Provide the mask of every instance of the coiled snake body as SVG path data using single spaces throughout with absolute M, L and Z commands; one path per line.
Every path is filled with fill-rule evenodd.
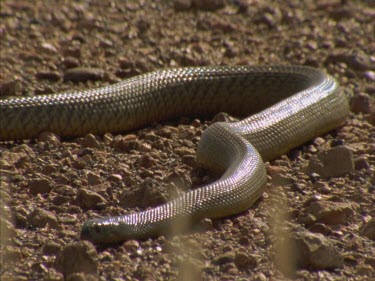
M 266 173 L 263 161 L 272 159 L 320 134 L 324 133 L 340 125 L 345 119 L 349 111 L 347 100 L 334 79 L 321 70 L 300 66 L 235 66 L 231 67 L 196 67 L 161 70 L 137 76 L 116 84 L 95 89 L 58 94 L 0 100 L 0 140 L 10 140 L 34 138 L 44 131 L 51 131 L 61 136 L 77 136 L 89 133 L 100 134 L 108 132 L 119 132 L 137 128 L 150 122 L 174 118 L 182 115 L 206 116 L 222 111 L 237 115 L 253 115 L 239 122 L 233 123 L 215 123 L 202 134 L 197 153 L 198 160 L 207 168 L 225 172 L 219 180 L 211 184 L 188 192 L 177 198 L 158 207 L 143 211 L 122 216 L 90 220 L 84 223 L 81 233 L 81 237 L 97 242 L 114 242 L 134 238 L 143 238 L 167 232 L 173 225 L 186 221 L 194 221 L 204 217 L 216 218 L 235 214 L 247 209 L 261 196 L 266 180 Z

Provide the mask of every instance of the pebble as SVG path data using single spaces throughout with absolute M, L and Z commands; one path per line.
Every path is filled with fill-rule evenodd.
M 42 253 L 45 255 L 55 255 L 59 253 L 61 249 L 61 246 L 58 244 L 52 241 L 49 241 L 45 243 L 42 248 Z
M 375 70 L 375 65 L 371 62 L 371 57 L 366 54 L 363 52 L 354 52 L 350 53 L 338 51 L 339 52 L 334 52 L 327 57 L 326 62 L 327 63 L 332 63 L 336 64 L 340 62 L 343 62 L 347 64 L 351 69 L 359 71 L 374 70 Z
M 367 156 L 362 156 L 355 158 L 354 163 L 354 165 L 356 170 L 360 170 L 364 169 L 366 170 L 371 168 L 371 166 L 370 164 Z
M 360 234 L 372 240 L 375 240 L 375 219 L 371 219 L 371 220 L 363 224 L 360 230 Z
M 38 142 L 44 142 L 48 143 L 54 147 L 59 147 L 60 145 L 60 140 L 59 136 L 54 133 L 50 132 L 43 132 L 39 134 L 38 138 Z
M 66 57 L 65 57 L 63 61 L 63 65 L 67 68 L 69 69 L 70 68 L 75 68 L 79 66 L 79 60 L 77 58 L 70 56 Z
M 40 46 L 41 51 L 42 51 L 46 52 L 44 53 L 57 54 L 58 51 L 57 51 L 56 47 L 49 43 L 45 42 L 43 42 Z
M 12 80 L 0 83 L 0 96 L 17 96 L 21 95 L 21 91 L 22 87 L 21 84 L 21 80 L 16 78 Z
M 87 189 L 83 188 L 81 188 L 80 190 L 79 188 L 77 195 L 77 199 L 76 199 L 78 203 L 82 208 L 91 209 L 95 208 L 100 209 L 102 209 L 106 204 L 107 206 L 107 200 L 103 197 L 97 193 Z
M 61 76 L 59 72 L 55 71 L 40 71 L 36 73 L 36 78 L 40 80 L 48 80 L 54 82 L 56 82 L 60 80 L 61 78 Z
M 129 240 L 125 242 L 122 246 L 127 252 L 133 252 L 137 251 L 137 250 L 140 246 L 139 242 L 135 240 Z
M 90 186 L 91 185 L 97 185 L 102 183 L 101 177 L 99 175 L 92 172 L 89 172 L 85 175 L 87 176 L 87 180 Z
M 222 265 L 224 264 L 233 262 L 235 259 L 235 253 L 232 251 L 228 252 L 227 252 L 220 255 L 215 256 L 213 259 L 213 264 Z
M 129 152 L 133 150 L 139 150 L 139 149 L 141 146 L 142 145 L 140 141 L 136 139 L 136 140 L 125 138 L 127 137 L 121 137 L 119 138 L 115 138 L 112 143 L 112 147 L 116 150 L 120 152 Z
M 375 71 L 365 71 L 363 74 L 364 77 L 370 81 L 374 82 L 375 80 Z
M 148 169 L 152 168 L 156 163 L 156 161 L 148 154 L 144 154 L 146 155 L 142 155 L 139 159 L 138 157 L 137 162 L 136 160 L 138 166 L 143 168 Z
M 87 134 L 84 139 L 83 141 L 83 145 L 86 147 L 91 148 L 95 148 L 99 147 L 100 142 L 97 139 L 93 134 Z
M 30 213 L 27 217 L 27 222 L 30 226 L 38 228 L 43 228 L 48 224 L 49 227 L 56 229 L 58 228 L 58 220 L 55 214 L 51 212 L 38 208 L 35 209 L 35 210 Z
M 174 9 L 177 11 L 184 11 L 190 9 L 192 5 L 192 0 L 178 0 L 174 1 Z
M 308 224 L 316 223 L 323 223 L 333 225 L 342 224 L 346 224 L 349 220 L 354 214 L 353 208 L 350 203 L 338 202 L 334 202 L 321 200 L 319 201 L 315 201 L 311 203 L 307 208 L 305 213 L 306 217 L 305 216 L 304 222 Z
M 344 146 L 339 146 L 326 151 L 321 152 L 311 158 L 307 169 L 309 175 L 315 173 L 319 175 L 324 178 L 337 177 L 353 171 L 354 169 L 353 153 L 349 148 Z
M 86 241 L 82 241 L 78 242 L 74 242 L 66 245 L 60 252 L 57 256 L 55 262 L 55 267 L 59 272 L 63 273 L 66 278 L 69 279 L 69 276 L 76 273 L 83 273 L 90 274 L 96 277 L 98 273 L 98 257 L 97 252 L 94 246 L 90 242 Z
M 326 238 L 321 234 L 313 233 L 306 231 L 302 231 L 297 233 L 296 233 L 293 239 L 296 246 L 295 248 L 297 252 L 297 260 L 299 264 L 302 268 L 309 268 L 319 270 L 324 269 L 343 268 L 343 258 L 334 246 L 330 240 Z
M 120 201 L 120 205 L 127 208 L 140 207 L 147 208 L 145 207 L 156 206 L 166 202 L 168 197 L 166 197 L 163 189 L 160 185 L 160 183 L 150 178 L 146 178 L 143 182 L 141 182 L 137 188 L 132 188 L 131 190 L 125 191 L 122 193 L 119 199 Z
M 103 80 L 104 76 L 104 72 L 101 70 L 96 68 L 80 67 L 75 67 L 77 68 L 72 68 L 67 70 L 64 74 L 64 81 L 81 82 L 85 82 L 90 80 L 93 81 Z
M 52 189 L 52 185 L 50 180 L 43 178 L 39 179 L 35 179 L 31 180 L 30 181 L 28 185 L 29 192 L 33 195 L 39 194 L 43 194 L 50 193 L 50 192 Z
M 271 176 L 271 182 L 273 186 L 282 186 L 289 185 L 294 183 L 294 180 L 288 176 L 288 172 L 286 168 L 284 167 L 282 167 L 274 166 L 271 165 L 267 167 L 267 171 L 270 176 Z
M 375 110 L 375 103 L 371 97 L 368 94 L 364 93 L 359 93 L 358 95 L 354 95 L 350 100 L 350 105 L 351 111 L 358 113 L 360 112 L 363 113 L 369 113 L 374 110 Z
M 224 7 L 225 5 L 225 1 L 223 0 L 192 0 L 192 3 L 195 8 L 201 10 L 212 11 L 217 10 Z
M 118 183 L 122 181 L 123 179 L 123 177 L 119 174 L 112 174 L 106 179 L 109 181 L 114 183 Z
M 235 255 L 234 262 L 237 268 L 241 270 L 250 270 L 256 267 L 258 263 L 257 260 L 257 258 L 253 255 L 242 252 L 237 252 Z

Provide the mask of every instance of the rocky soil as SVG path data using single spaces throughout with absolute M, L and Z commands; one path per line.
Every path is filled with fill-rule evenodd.
M 369 280 L 375 277 L 375 106 L 375 53 L 374 32 L 375 7 L 373 1 L 319 0 L 314 1 L 206 0 L 150 1 L 46 1 L 0 1 L 1 68 L 0 97 L 48 94 L 109 84 L 134 75 L 156 69 L 177 66 L 259 64 L 298 64 L 324 68 L 339 81 L 350 101 L 352 113 L 343 126 L 323 136 L 316 138 L 267 164 L 269 179 L 265 193 L 252 208 L 241 214 L 224 219 L 205 220 L 188 232 L 171 237 L 161 237 L 142 241 L 132 240 L 109 246 L 94 245 L 79 238 L 81 225 L 87 219 L 136 211 L 160 204 L 187 190 L 213 181 L 219 177 L 198 167 L 194 151 L 202 131 L 214 121 L 184 117 L 119 135 L 87 136 L 63 141 L 52 133 L 42 133 L 37 140 L 4 143 L 0 144 L 1 261 L 0 280 L 181 280 Z M 212 120 L 231 119 L 223 113 Z

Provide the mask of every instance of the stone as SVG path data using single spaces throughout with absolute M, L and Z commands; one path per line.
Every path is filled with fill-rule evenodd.
M 30 194 L 34 195 L 39 194 L 45 194 L 50 193 L 52 189 L 52 185 L 50 180 L 49 179 L 41 178 L 39 179 L 34 179 L 29 181 L 28 187 Z
M 36 73 L 36 78 L 39 80 L 48 80 L 54 82 L 56 82 L 60 80 L 61 78 L 61 76 L 59 72 L 55 71 L 40 71 Z
M 308 268 L 317 270 L 326 269 L 343 268 L 343 258 L 341 255 L 333 245 L 331 241 L 323 236 L 322 234 L 312 233 L 307 231 L 297 232 L 294 238 L 295 248 L 297 255 L 297 260 L 300 267 L 304 268 Z
M 55 214 L 51 212 L 38 208 L 35 209 L 35 210 L 30 213 L 27 217 L 27 221 L 28 225 L 38 228 L 42 228 L 48 226 L 55 229 L 58 228 L 58 220 Z
M 55 134 L 51 132 L 42 132 L 38 137 L 38 142 L 44 142 L 48 143 L 54 147 L 59 147 L 60 145 L 60 137 Z
M 364 223 L 360 229 L 360 233 L 361 235 L 366 237 L 372 240 L 375 240 L 375 219 L 373 219 L 369 221 L 365 223 Z
M 353 209 L 350 203 L 325 201 L 321 200 L 319 201 L 315 201 L 310 204 L 306 209 L 307 219 L 305 219 L 305 223 L 310 224 L 317 222 L 318 223 L 323 223 L 331 225 L 344 224 L 348 223 L 348 221 L 354 214 Z
M 241 270 L 247 270 L 255 268 L 257 265 L 258 264 L 257 259 L 254 255 L 248 254 L 244 252 L 237 252 L 235 255 L 234 262 L 237 268 Z
M 102 80 L 104 77 L 104 73 L 102 70 L 94 68 L 78 67 L 74 68 L 72 68 L 67 70 L 64 74 L 64 81 L 71 81 L 77 83 L 79 82 L 94 81 Z
M 213 258 L 213 263 L 219 265 L 221 265 L 233 262 L 235 259 L 235 253 L 232 251 L 230 251 L 217 256 Z
M 101 177 L 97 174 L 92 172 L 88 172 L 87 175 L 87 180 L 90 186 L 91 185 L 97 185 L 102 183 Z
M 350 100 L 350 105 L 351 111 L 358 113 L 360 112 L 363 113 L 369 113 L 373 110 L 375 110 L 375 105 L 373 101 L 369 95 L 364 93 L 359 93 L 358 95 L 354 95 Z
M 49 256 L 51 255 L 55 255 L 60 252 L 61 248 L 62 247 L 58 244 L 52 241 L 48 241 L 47 243 L 43 245 L 42 249 L 42 253 Z
M 99 147 L 100 144 L 96 137 L 92 134 L 87 134 L 84 139 L 83 141 L 83 145 L 86 147 L 92 148 L 96 148 Z
M 81 188 L 80 190 L 79 188 L 77 195 L 77 199 L 76 199 L 79 205 L 83 208 L 89 209 L 98 208 L 96 209 L 101 209 L 107 204 L 107 200 L 103 197 L 97 193 L 87 189 Z
M 57 256 L 55 262 L 55 266 L 56 270 L 64 274 L 65 278 L 69 276 L 76 273 L 83 273 L 90 274 L 97 277 L 98 271 L 98 257 L 97 252 L 94 246 L 90 242 L 86 241 L 81 241 L 72 243 L 66 245 Z
M 307 170 L 309 175 L 315 173 L 319 174 L 323 178 L 327 178 L 340 176 L 353 171 L 354 167 L 353 153 L 349 148 L 344 146 L 336 147 L 329 150 L 321 152 L 317 155 L 312 157 L 309 162 L 308 168 Z
M 133 252 L 137 251 L 140 246 L 139 242 L 135 240 L 130 240 L 126 241 L 123 245 L 123 248 L 128 252 Z

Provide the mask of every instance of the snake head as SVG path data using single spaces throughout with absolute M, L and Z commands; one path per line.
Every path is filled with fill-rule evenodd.
M 116 227 L 113 222 L 110 222 L 106 219 L 94 219 L 87 221 L 83 224 L 80 237 L 84 240 L 88 240 L 94 243 L 114 243 L 125 239 L 119 237 L 118 226 Z

